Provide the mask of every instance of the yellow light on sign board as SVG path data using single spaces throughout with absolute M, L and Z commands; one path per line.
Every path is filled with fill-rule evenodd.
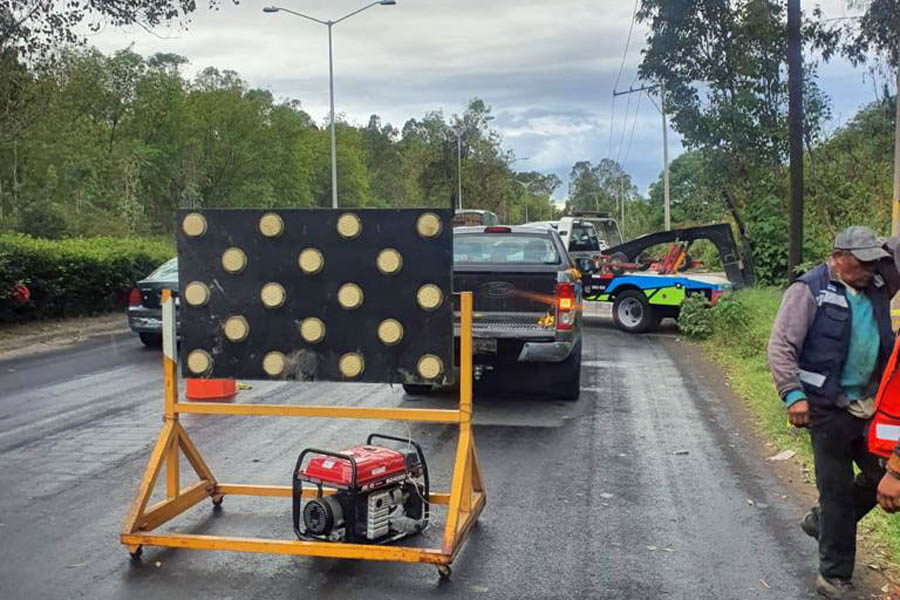
M 286 362 L 284 354 L 277 351 L 273 351 L 266 354 L 263 359 L 263 368 L 266 373 L 271 376 L 274 377 L 281 375 L 285 370 Z
M 198 237 L 204 235 L 207 229 L 207 222 L 204 216 L 198 213 L 189 213 L 183 218 L 182 227 L 184 233 L 190 237 Z
M 192 373 L 200 375 L 209 371 L 212 365 L 212 358 L 205 350 L 193 350 L 188 354 L 187 361 L 188 368 Z
M 282 219 L 278 214 L 272 213 L 266 213 L 260 217 L 258 228 L 261 234 L 269 238 L 277 238 L 283 233 L 284 227 L 284 223 Z
M 418 289 L 417 296 L 417 302 L 424 310 L 435 310 L 442 304 L 443 298 L 443 294 L 440 288 L 434 284 L 425 284 Z
M 271 282 L 263 286 L 260 294 L 262 302 L 266 308 L 272 309 L 281 307 L 284 303 L 286 298 L 286 293 L 284 288 L 279 283 Z
M 320 319 L 313 317 L 302 320 L 300 327 L 300 333 L 302 338 L 309 343 L 317 343 L 324 339 L 326 330 L 324 323 Z
M 342 355 L 339 361 L 339 370 L 344 377 L 351 379 L 358 377 L 364 371 L 364 362 L 363 358 L 360 354 L 353 352 Z

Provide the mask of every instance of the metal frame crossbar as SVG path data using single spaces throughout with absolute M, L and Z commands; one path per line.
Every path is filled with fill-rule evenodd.
M 451 564 L 457 555 L 469 531 L 485 505 L 485 493 L 471 429 L 473 381 L 472 356 L 472 329 L 473 297 L 471 292 L 461 292 L 459 405 L 456 410 L 384 408 L 180 402 L 177 391 L 175 308 L 171 290 L 162 292 L 164 399 L 164 423 L 126 519 L 120 539 L 134 558 L 139 557 L 144 546 L 248 552 L 435 564 L 442 576 L 449 576 Z M 292 487 L 222 483 L 217 480 L 179 421 L 181 413 L 198 414 L 374 419 L 458 424 L 459 433 L 449 493 L 430 493 L 428 499 L 431 504 L 448 506 L 441 547 L 436 549 L 393 545 L 379 545 L 202 535 L 154 531 L 159 527 L 207 498 L 218 506 L 226 495 L 269 497 L 292 497 Z M 179 468 L 180 452 L 184 455 L 198 476 L 200 482 L 181 488 Z M 166 499 L 148 506 L 151 495 L 164 464 Z M 318 492 L 314 487 L 303 488 L 302 497 L 314 497 Z M 325 489 L 326 494 L 334 493 L 334 489 Z

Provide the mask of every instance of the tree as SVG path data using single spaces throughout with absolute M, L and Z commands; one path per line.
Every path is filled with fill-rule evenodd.
M 865 63 L 874 57 L 896 70 L 900 67 L 900 4 L 895 0 L 848 0 L 850 8 L 864 8 L 864 14 L 857 20 L 849 19 L 844 31 L 846 37 L 843 47 L 843 53 L 857 65 Z
M 6 0 L 4 6 L 0 7 L 0 50 L 15 49 L 24 58 L 37 59 L 54 54 L 61 46 L 85 43 L 84 31 L 97 32 L 106 24 L 117 26 L 137 25 L 147 29 L 163 24 L 176 22 L 185 27 L 189 14 L 196 9 L 196 0 L 69 0 L 62 2 L 51 0 Z M 218 0 L 209 0 L 210 8 L 217 9 Z
M 619 213 L 620 199 L 624 197 L 626 201 L 637 196 L 637 190 L 632 182 L 631 178 L 617 162 L 608 158 L 603 158 L 596 166 L 588 161 L 582 161 L 575 163 L 570 173 L 569 196 L 566 207 L 567 211 L 578 210 L 599 210 L 608 212 L 614 215 Z
M 785 3 L 771 0 L 643 0 L 637 17 L 651 27 L 639 73 L 644 80 L 665 82 L 668 112 L 687 149 L 703 151 L 704 171 L 715 174 L 714 194 L 730 191 L 747 220 L 751 239 L 765 248 L 767 258 L 784 255 L 784 259 L 757 260 L 761 281 L 781 280 L 780 270 L 786 269 L 786 203 L 787 107 Z M 816 84 L 815 64 L 810 62 L 804 66 L 804 139 L 809 148 L 821 139 L 821 124 L 828 116 L 828 102 Z M 818 8 L 803 24 L 803 43 L 827 60 L 833 53 L 839 34 L 823 24 Z

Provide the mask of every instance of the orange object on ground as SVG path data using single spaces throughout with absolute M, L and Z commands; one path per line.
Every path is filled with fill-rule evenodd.
M 900 435 L 900 379 L 898 371 L 900 355 L 900 339 L 899 337 L 883 375 L 875 403 L 875 413 L 869 424 L 867 440 L 869 452 L 887 458 L 892 455 Z
M 236 382 L 232 379 L 204 379 L 186 378 L 186 398 L 196 400 L 205 400 L 227 398 L 236 395 Z

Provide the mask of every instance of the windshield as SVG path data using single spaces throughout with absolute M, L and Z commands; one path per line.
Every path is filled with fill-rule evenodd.
M 559 256 L 551 239 L 545 236 L 518 234 L 486 234 L 457 235 L 454 240 L 454 264 L 477 264 L 481 263 L 500 264 L 559 264 Z
M 148 279 L 170 279 L 178 276 L 178 265 L 177 258 L 174 258 L 164 263 L 148 276 Z
M 577 223 L 573 223 L 571 235 L 569 241 L 569 251 L 598 251 L 600 248 L 594 227 L 588 223 Z
M 600 220 L 592 222 L 598 231 L 599 238 L 606 242 L 610 246 L 615 246 L 621 244 L 622 242 L 616 222 L 612 220 Z
M 459 226 L 490 226 L 499 224 L 499 218 L 495 213 L 488 211 L 479 212 L 471 211 L 459 211 L 452 217 L 452 224 L 454 227 Z

